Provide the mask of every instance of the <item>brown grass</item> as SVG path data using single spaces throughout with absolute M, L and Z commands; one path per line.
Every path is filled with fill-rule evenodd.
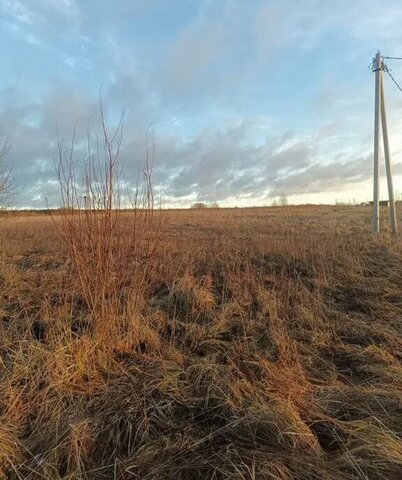
M 60 240 L 54 223 L 48 215 L 14 216 L 3 223 L 0 233 L 1 264 L 0 329 L 0 479 L 259 479 L 282 480 L 400 479 L 402 470 L 402 245 L 386 233 L 374 241 L 370 234 L 370 211 L 364 208 L 286 207 L 277 209 L 190 210 L 163 213 L 161 239 L 144 274 L 144 287 L 130 310 L 129 303 L 110 303 L 113 323 L 104 312 L 102 336 L 88 326 L 97 308 L 88 302 L 76 277 L 70 247 Z M 120 241 L 130 234 L 130 212 L 121 213 Z M 127 278 L 124 260 L 111 266 L 116 282 Z M 132 329 L 119 328 L 129 321 Z

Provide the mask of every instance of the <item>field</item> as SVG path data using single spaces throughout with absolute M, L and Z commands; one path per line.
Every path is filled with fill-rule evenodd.
M 98 282 L 97 266 L 80 256 L 89 276 L 78 270 L 70 249 L 60 236 L 58 219 L 45 214 L 13 215 L 0 224 L 1 277 L 0 318 L 0 479 L 173 479 L 177 480 L 210 479 L 330 480 L 353 479 L 402 479 L 402 243 L 390 237 L 386 210 L 382 211 L 385 232 L 377 239 L 371 238 L 370 209 L 362 207 L 305 207 L 165 211 L 160 215 L 156 248 L 133 270 L 132 258 L 120 258 L 103 280 L 119 286 L 113 295 Z M 119 274 L 123 277 L 126 263 L 130 276 L 119 283 Z M 129 222 L 130 212 L 122 215 Z

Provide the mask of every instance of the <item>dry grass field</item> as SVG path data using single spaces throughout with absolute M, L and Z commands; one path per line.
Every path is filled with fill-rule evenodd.
M 139 261 L 137 253 L 123 247 L 126 241 L 120 230 L 120 255 L 101 272 L 90 251 L 74 253 L 60 237 L 59 219 L 40 214 L 10 216 L 0 227 L 0 479 L 99 479 L 188 480 L 203 479 L 336 480 L 369 479 L 396 480 L 402 478 L 402 243 L 391 238 L 384 218 L 385 233 L 373 240 L 370 229 L 370 209 L 361 207 L 310 207 L 294 207 L 166 211 L 161 214 L 155 246 Z M 123 220 L 129 222 L 130 213 L 123 213 Z

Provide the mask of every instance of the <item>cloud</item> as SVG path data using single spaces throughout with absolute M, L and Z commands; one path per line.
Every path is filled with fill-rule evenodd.
M 207 132 L 201 133 L 194 142 L 185 145 L 175 151 L 177 163 L 170 187 L 167 191 L 169 195 L 176 198 L 185 197 L 193 193 L 199 200 L 206 201 L 236 199 L 258 199 L 275 197 L 283 193 L 293 195 L 342 190 L 348 184 L 363 182 L 371 176 L 369 157 L 355 158 L 338 151 L 332 158 L 326 159 L 319 155 L 321 144 L 327 139 L 318 137 L 305 138 L 290 134 L 286 135 L 288 139 L 284 143 L 284 136 L 267 138 L 263 144 L 255 145 L 243 141 L 251 134 L 246 124 L 239 128 L 235 137 L 231 128 L 212 138 Z
M 65 28 L 73 19 L 77 19 L 80 13 L 79 5 L 73 0 L 36 0 L 34 3 L 28 0 L 3 0 L 0 7 L 0 14 L 7 17 L 17 24 L 21 24 L 32 29 L 32 31 L 45 33 L 45 29 L 51 29 L 60 26 L 63 20 Z
M 180 30 L 168 47 L 167 52 L 167 69 L 168 81 L 172 82 L 172 86 L 178 89 L 188 88 L 194 84 L 200 87 L 205 80 L 205 74 L 215 72 L 219 66 L 219 62 L 224 62 L 225 58 L 230 55 L 234 46 L 238 44 L 240 23 L 239 9 L 238 4 L 224 0 L 218 4 L 204 2 L 204 8 L 200 8 L 198 14 L 193 21 Z
M 123 107 L 128 110 L 121 159 L 126 175 L 134 184 L 139 166 L 145 157 L 145 131 L 152 122 L 155 129 L 155 181 L 163 190 L 169 202 L 187 202 L 191 199 L 254 203 L 285 193 L 290 196 L 342 190 L 367 182 L 371 175 L 372 79 L 366 67 L 377 44 L 393 55 L 401 43 L 402 10 L 396 0 L 377 2 L 336 0 L 330 5 L 317 0 L 295 1 L 251 0 L 247 2 L 233 0 L 188 2 L 183 0 L 96 2 L 73 0 L 4 0 L 0 5 L 0 15 L 9 35 L 19 36 L 27 44 L 24 59 L 9 59 L 7 65 L 15 65 L 15 86 L 0 91 L 0 124 L 12 147 L 9 159 L 14 165 L 17 183 L 26 186 L 18 201 L 20 205 L 45 206 L 45 196 L 58 203 L 53 164 L 57 128 L 60 135 L 69 138 L 78 120 L 78 146 L 85 143 L 87 125 L 98 128 L 98 94 L 101 84 L 108 121 L 115 124 Z M 397 154 L 402 148 L 396 134 L 401 124 L 402 101 L 387 83 L 387 96 L 389 100 L 391 144 Z M 37 86 L 31 86 L 31 76 L 37 71 Z M 402 66 L 395 65 L 395 75 L 399 78 Z M 399 155 L 395 155 L 396 171 L 400 170 Z
M 168 62 L 169 66 L 169 74 L 172 78 L 172 81 L 178 89 L 186 88 L 190 84 L 206 70 L 212 66 L 214 62 L 218 61 L 223 48 L 224 34 L 219 24 L 215 21 L 213 25 L 208 25 L 206 32 L 203 28 L 195 29 L 190 29 L 181 33 L 180 35 L 171 46 Z
M 289 195 L 310 192 L 341 189 L 346 182 L 362 181 L 368 178 L 369 170 L 360 159 L 331 159 L 324 164 L 319 154 L 322 142 L 326 142 L 326 136 L 300 136 L 291 132 L 260 137 L 255 132 L 267 131 L 272 119 L 251 116 L 239 118 L 228 117 L 217 129 L 204 128 L 192 140 L 184 141 L 177 135 L 157 134 L 155 138 L 155 181 L 158 187 L 163 185 L 166 198 L 171 201 L 184 200 L 188 197 L 197 198 L 203 201 L 268 198 L 285 192 Z M 9 160 L 13 163 L 17 182 L 25 187 L 18 204 L 45 207 L 45 197 L 54 205 L 58 205 L 53 156 L 56 151 L 56 125 L 60 135 L 70 139 L 75 123 L 79 120 L 76 139 L 78 168 L 83 154 L 80 150 L 80 144 L 85 144 L 88 121 L 92 116 L 91 124 L 95 130 L 99 128 L 96 102 L 91 102 L 80 92 L 62 86 L 47 93 L 39 103 L 16 107 L 11 99 L 19 97 L 17 91 L 2 92 L 7 99 L 0 113 L 0 122 L 6 126 L 4 133 L 9 139 L 12 147 Z M 126 134 L 122 147 L 121 160 L 126 176 L 134 185 L 139 168 L 146 155 L 145 130 L 138 129 L 135 119 L 127 117 Z M 105 93 L 106 106 L 111 91 Z M 113 113 L 110 117 L 113 123 Z

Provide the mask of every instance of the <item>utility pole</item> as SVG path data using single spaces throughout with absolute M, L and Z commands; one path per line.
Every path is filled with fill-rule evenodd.
M 392 231 L 394 235 L 397 233 L 397 224 L 395 203 L 393 185 L 391 167 L 388 135 L 387 118 L 386 116 L 385 99 L 383 81 L 383 75 L 381 75 L 381 119 L 383 136 L 384 150 L 388 190 L 389 206 L 390 218 Z
M 375 73 L 375 108 L 374 131 L 374 160 L 373 183 L 373 215 L 372 228 L 373 234 L 378 234 L 380 230 L 379 225 L 379 157 L 380 135 L 380 123 L 382 124 L 382 128 L 385 159 L 387 178 L 391 226 L 394 236 L 397 232 L 397 225 L 394 196 L 390 158 L 389 144 L 387 122 L 385 104 L 383 74 L 385 67 L 384 60 L 379 51 L 377 53 L 373 60 L 373 70 Z
M 375 109 L 374 132 L 374 161 L 373 184 L 373 219 L 372 228 L 373 234 L 379 234 L 379 149 L 380 127 L 380 93 L 381 85 L 380 76 L 382 71 L 381 68 L 381 58 L 379 50 L 374 59 L 373 63 L 375 75 Z

